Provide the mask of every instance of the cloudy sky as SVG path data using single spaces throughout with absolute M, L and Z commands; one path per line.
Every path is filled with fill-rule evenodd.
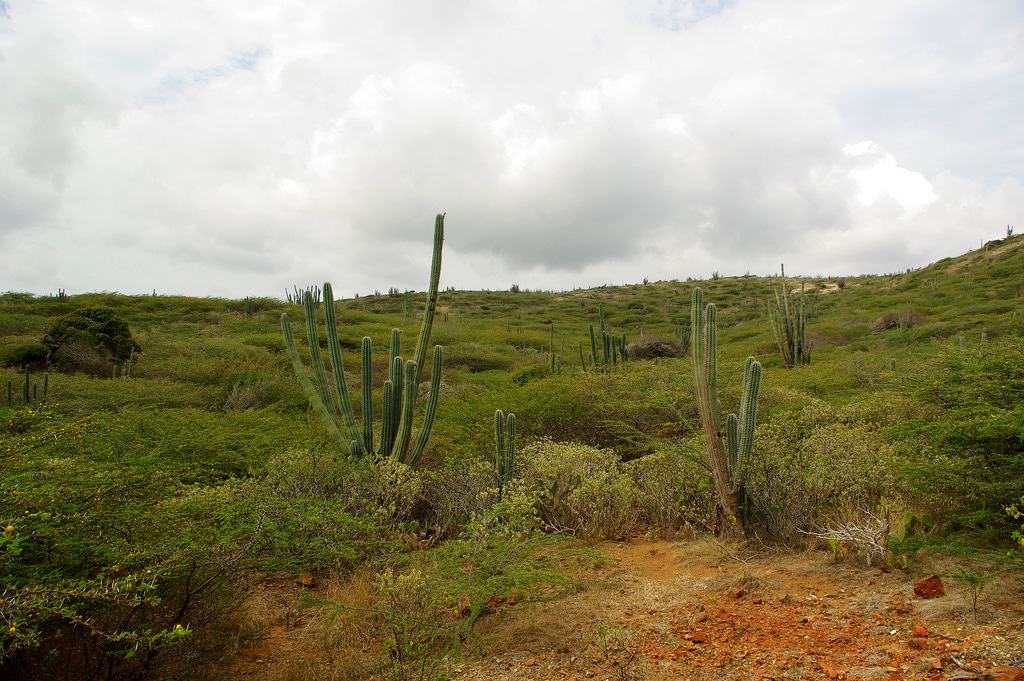
M 775 270 L 783 260 L 789 272 L 833 274 L 894 271 L 965 251 L 1024 221 L 1024 5 L 1018 0 L 669 0 L 611 1 L 183 0 L 0 0 L 0 290 L 174 292 L 204 295 L 280 295 L 286 286 L 331 280 L 344 294 L 426 285 L 433 214 L 448 212 L 443 284 L 464 288 L 554 288 Z

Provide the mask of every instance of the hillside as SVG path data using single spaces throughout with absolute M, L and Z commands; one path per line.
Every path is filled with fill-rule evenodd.
M 280 301 L 72 293 L 65 298 L 0 294 L 0 357 L 42 338 L 57 318 L 98 306 L 122 315 L 139 346 L 129 377 L 107 378 L 50 371 L 42 402 L 43 371 L 30 374 L 38 397 L 24 406 L 18 366 L 2 370 L 14 398 L 0 405 L 0 520 L 4 526 L 0 580 L 14 588 L 1 603 L 0 673 L 71 678 L 79 667 L 110 678 L 264 675 L 251 650 L 253 636 L 286 649 L 269 678 L 358 677 L 374 669 L 397 678 L 419 678 L 395 660 L 477 678 L 497 678 L 489 663 L 511 637 L 526 637 L 538 612 L 508 605 L 554 609 L 553 621 L 588 606 L 585 631 L 550 640 L 512 648 L 517 679 L 584 676 L 601 645 L 600 598 L 636 598 L 634 605 L 610 605 L 608 627 L 641 640 L 639 657 L 651 678 L 680 678 L 671 652 L 704 644 L 693 610 L 736 609 L 727 593 L 738 587 L 759 605 L 799 590 L 793 618 L 847 617 L 850 627 L 823 633 L 848 641 L 882 621 L 900 629 L 898 663 L 835 658 L 883 678 L 934 678 L 957 669 L 933 637 L 926 646 L 939 667 L 922 668 L 910 641 L 915 621 L 967 629 L 942 638 L 982 665 L 1013 661 L 1013 624 L 1020 621 L 1020 559 L 1011 553 L 1014 523 L 1003 509 L 1024 497 L 1024 236 L 893 276 L 786 277 L 789 288 L 807 295 L 811 364 L 784 369 L 766 316 L 775 281 L 753 275 L 557 292 L 442 291 L 431 341 L 445 347 L 438 413 L 427 453 L 416 470 L 351 461 L 338 454 L 295 379 L 279 327 L 282 311 L 299 322 L 303 308 Z M 714 502 L 702 451 L 688 345 L 692 287 L 718 306 L 720 388 L 724 411 L 737 409 L 745 356 L 764 364 L 755 448 L 745 492 L 755 537 L 746 545 L 708 543 Z M 399 327 L 407 354 L 416 340 L 425 293 L 365 296 L 338 302 L 340 338 L 349 373 L 360 366 L 359 341 L 372 338 L 375 401 L 388 374 L 388 334 Z M 603 372 L 581 370 L 590 359 L 589 327 L 603 315 L 608 328 L 633 343 L 655 339 L 674 344 L 680 356 L 630 360 Z M 887 518 L 885 557 L 894 574 L 864 568 L 859 546 L 837 542 L 828 553 L 791 553 L 829 544 L 805 533 L 864 518 Z M 819 678 L 825 667 L 794 662 L 787 667 L 703 647 L 692 678 L 798 678 Z M 494 409 L 515 412 L 522 455 L 515 490 L 495 499 Z M 330 623 L 362 608 L 377 615 L 359 626 L 385 633 L 351 651 L 340 644 L 323 650 L 295 636 L 341 635 Z M 642 535 L 659 540 L 655 547 L 685 574 L 654 578 L 606 540 L 624 541 Z M 961 575 L 940 608 L 899 610 L 913 580 L 933 572 Z M 686 588 L 658 606 L 650 593 L 619 582 L 683 580 Z M 857 621 L 867 596 L 854 587 L 878 579 L 881 619 Z M 837 612 L 806 607 L 807 593 L 834 594 L 849 589 Z M 985 585 L 979 615 L 961 602 L 959 584 Z M 769 631 L 715 646 L 771 647 Z M 611 674 L 625 644 L 619 641 L 598 675 Z M 299 665 L 295 656 L 315 648 L 317 660 Z M 874 631 L 869 648 L 884 650 L 884 636 Z M 794 570 L 818 585 L 792 582 Z M 799 646 L 789 641 L 786 655 L 798 659 Z M 560 370 L 550 370 L 552 341 Z

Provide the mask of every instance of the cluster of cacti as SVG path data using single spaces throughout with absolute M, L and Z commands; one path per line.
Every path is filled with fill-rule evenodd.
M 716 309 L 714 304 L 703 305 L 703 291 L 698 287 L 693 290 L 691 306 L 691 343 L 693 354 L 694 388 L 706 443 L 706 448 L 716 487 L 721 511 L 739 532 L 743 533 L 743 523 L 740 511 L 740 498 L 742 494 L 745 463 L 749 458 L 753 447 L 762 366 L 752 356 L 746 359 L 740 402 L 739 414 L 728 414 L 723 423 L 717 385 L 717 340 Z
M 319 305 L 321 300 L 321 289 L 314 285 L 310 285 L 301 290 L 297 285 L 293 285 L 293 290 L 289 291 L 285 288 L 285 293 L 287 302 L 293 304 L 303 304 L 307 293 L 313 298 L 314 304 Z
M 495 420 L 494 424 L 496 452 L 496 469 L 498 480 L 498 497 L 501 498 L 506 484 L 511 478 L 514 466 L 516 417 L 514 413 L 504 414 L 500 409 L 495 411 Z
M 591 367 L 609 367 L 625 362 L 628 358 L 626 334 L 616 335 L 608 330 L 602 304 L 599 308 L 599 329 L 595 331 L 594 324 L 589 324 L 589 331 L 591 350 Z M 580 351 L 581 366 L 585 371 L 588 367 L 581 346 Z
M 65 289 L 59 288 L 56 296 L 59 301 L 63 303 L 63 302 L 67 302 L 67 295 Z
M 565 339 L 563 334 L 561 338 L 561 345 L 558 353 L 555 352 L 554 326 L 552 323 L 549 328 L 549 334 L 550 338 L 549 347 L 549 360 L 551 373 L 556 374 L 561 374 L 562 357 L 564 353 L 564 345 Z
M 252 317 L 255 312 L 255 302 L 251 297 L 247 296 L 244 300 L 243 306 L 243 310 L 244 314 L 247 318 Z
M 674 324 L 673 335 L 677 343 L 682 347 L 684 351 L 688 348 L 690 340 L 690 330 L 688 322 L 682 319 L 675 319 Z
M 333 381 L 333 391 L 321 353 L 317 320 L 317 299 L 308 289 L 303 295 L 313 380 L 309 376 L 297 349 L 288 314 L 284 313 L 281 319 L 284 340 L 296 373 L 311 403 L 339 447 L 348 449 L 350 455 L 360 457 L 372 454 L 387 455 L 409 465 L 415 465 L 423 454 L 436 416 L 440 387 L 443 350 L 439 345 L 434 348 L 430 386 L 422 427 L 415 441 L 411 442 L 414 409 L 437 303 L 445 215 L 438 214 L 435 221 L 433 255 L 427 302 L 413 360 L 404 360 L 400 355 L 400 330 L 392 330 L 389 360 L 389 378 L 384 382 L 380 433 L 375 445 L 371 371 L 372 367 L 372 346 L 369 336 L 362 339 L 362 430 L 358 430 L 343 364 L 332 292 L 329 282 L 323 286 L 324 314 Z
M 789 368 L 810 363 L 811 355 L 811 345 L 807 339 L 807 311 L 802 283 L 799 297 L 794 298 L 791 303 L 783 265 L 781 269 L 781 287 L 774 291 L 775 305 L 768 308 L 775 339 L 785 367 Z
M 48 372 L 43 373 L 42 392 L 41 400 L 39 393 L 39 384 L 31 380 L 30 368 L 26 365 L 24 369 L 22 388 L 22 400 L 24 404 L 28 404 L 38 401 L 46 401 L 48 394 L 48 388 L 49 376 Z M 9 380 L 7 384 L 7 403 L 9 407 L 14 407 L 14 388 L 13 381 Z
M 411 298 L 407 295 L 403 300 L 403 315 L 407 318 L 415 318 L 416 316 L 415 310 Z

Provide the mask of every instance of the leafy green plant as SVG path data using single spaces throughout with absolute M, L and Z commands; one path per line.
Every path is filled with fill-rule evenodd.
M 1021 521 L 1024 517 L 1024 513 L 1021 509 L 1024 505 L 1024 498 L 1023 496 L 1020 502 L 1020 506 L 1013 504 L 1006 508 L 1007 513 L 1014 521 Z M 1012 534 L 1012 537 L 1017 544 L 1022 548 L 1024 548 L 1024 523 L 1019 528 L 1014 530 Z
M 30 343 L 12 347 L 3 356 L 3 366 L 10 367 L 21 368 L 27 366 L 31 369 L 36 370 L 42 369 L 47 366 L 50 348 L 42 343 Z
M 979 612 L 978 607 L 979 600 L 990 582 L 1000 573 L 991 573 L 971 570 L 965 567 L 961 567 L 953 572 L 948 574 L 947 577 L 964 584 L 967 590 L 966 599 L 971 607 L 974 618 L 977 620 Z
M 524 473 L 524 482 L 537 496 L 541 517 L 548 526 L 556 530 L 589 539 L 624 538 L 637 526 L 641 517 L 636 487 L 631 478 L 622 468 L 617 456 L 612 452 L 574 443 L 556 443 L 549 440 L 541 440 L 524 447 L 520 452 Z
M 67 356 L 70 345 L 81 344 L 101 352 L 110 360 L 126 360 L 132 352 L 141 350 L 124 319 L 113 310 L 97 307 L 80 309 L 59 318 L 49 329 L 44 336 L 42 342 L 53 354 L 53 359 L 58 365 L 73 358 L 64 359 L 62 353 Z

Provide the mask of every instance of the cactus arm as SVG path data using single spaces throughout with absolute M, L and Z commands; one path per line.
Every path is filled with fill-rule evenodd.
M 596 367 L 599 363 L 596 338 L 595 332 L 593 324 L 589 324 L 589 330 L 591 343 L 592 365 Z
M 401 415 L 404 384 L 403 378 L 404 362 L 401 356 L 396 355 L 391 362 L 391 379 L 392 385 L 391 416 L 389 421 L 390 427 L 388 434 L 388 445 L 384 452 L 388 454 L 393 446 L 397 436 Z
M 316 387 L 323 405 L 333 413 L 335 407 L 327 379 L 326 371 L 320 349 L 318 328 L 316 318 L 316 307 L 311 295 L 307 290 L 304 296 L 303 302 L 305 307 L 305 313 L 307 333 L 307 338 L 310 350 L 311 364 Z
M 402 410 L 395 442 L 391 451 L 391 457 L 404 462 L 411 435 L 413 416 L 413 411 L 417 392 L 416 388 L 415 379 L 417 372 L 417 367 L 415 361 L 405 361 L 404 370 L 404 392 Z
M 282 330 L 286 347 L 296 375 L 304 392 L 315 411 L 319 413 L 330 435 L 340 448 L 344 447 L 345 442 L 335 416 L 329 412 L 321 399 L 319 394 L 309 377 L 297 349 L 288 314 L 284 313 L 281 317 Z M 354 455 L 359 452 L 358 447 L 352 446 L 349 453 Z M 354 439 L 351 444 L 355 445 Z
M 507 449 L 505 454 L 504 473 L 506 480 L 511 476 L 514 460 L 516 425 L 516 417 L 514 413 L 508 413 L 506 424 L 507 444 Z
M 400 346 L 401 342 L 401 330 L 397 328 L 393 328 L 391 334 L 391 339 L 388 362 L 388 367 L 390 368 L 395 358 L 401 354 Z
M 505 415 L 499 408 L 495 413 L 494 421 L 495 443 L 495 461 L 499 484 L 499 496 L 504 482 L 504 463 L 506 456 L 505 434 L 504 430 L 505 422 Z
M 739 421 L 736 415 L 729 413 L 726 418 L 726 449 L 728 456 L 729 469 L 732 480 L 735 481 L 740 464 L 740 458 L 741 454 L 740 447 Z
M 325 282 L 323 286 L 327 340 L 333 375 L 335 390 L 349 438 L 354 441 L 357 437 L 357 426 L 346 379 L 338 332 L 336 314 L 332 288 L 329 282 Z M 368 454 L 360 446 L 354 454 Z
M 740 465 L 735 481 L 737 485 L 742 484 L 744 478 L 743 474 L 746 460 L 748 462 L 752 452 L 756 425 L 759 395 L 762 372 L 761 364 L 752 357 L 748 357 L 745 366 L 744 378 L 741 393 L 740 412 L 738 416 L 739 422 L 739 459 Z
M 430 386 L 425 411 L 424 420 L 407 464 L 414 467 L 419 461 L 428 443 L 436 415 L 439 398 L 443 358 L 443 346 L 437 345 L 434 349 Z
M 714 428 L 715 432 L 721 434 L 721 406 L 717 388 L 717 311 L 715 305 L 709 303 L 705 309 L 705 348 L 704 352 L 705 370 L 705 379 L 707 383 L 710 403 L 712 411 Z
M 415 351 L 415 364 L 417 371 L 413 381 L 406 387 L 415 393 L 420 380 L 425 359 L 438 299 L 438 289 L 442 259 L 442 252 L 444 233 L 444 214 L 438 214 L 435 219 L 435 226 L 432 261 L 430 279 L 424 315 Z
M 393 385 L 390 379 L 384 382 L 382 393 L 382 404 L 381 431 L 378 449 L 378 454 L 382 456 L 388 451 L 389 441 L 390 424 L 392 413 Z
M 362 340 L 362 369 L 361 378 L 363 433 L 363 449 L 368 453 L 373 451 L 373 406 L 372 383 L 372 343 L 370 337 L 366 336 Z

